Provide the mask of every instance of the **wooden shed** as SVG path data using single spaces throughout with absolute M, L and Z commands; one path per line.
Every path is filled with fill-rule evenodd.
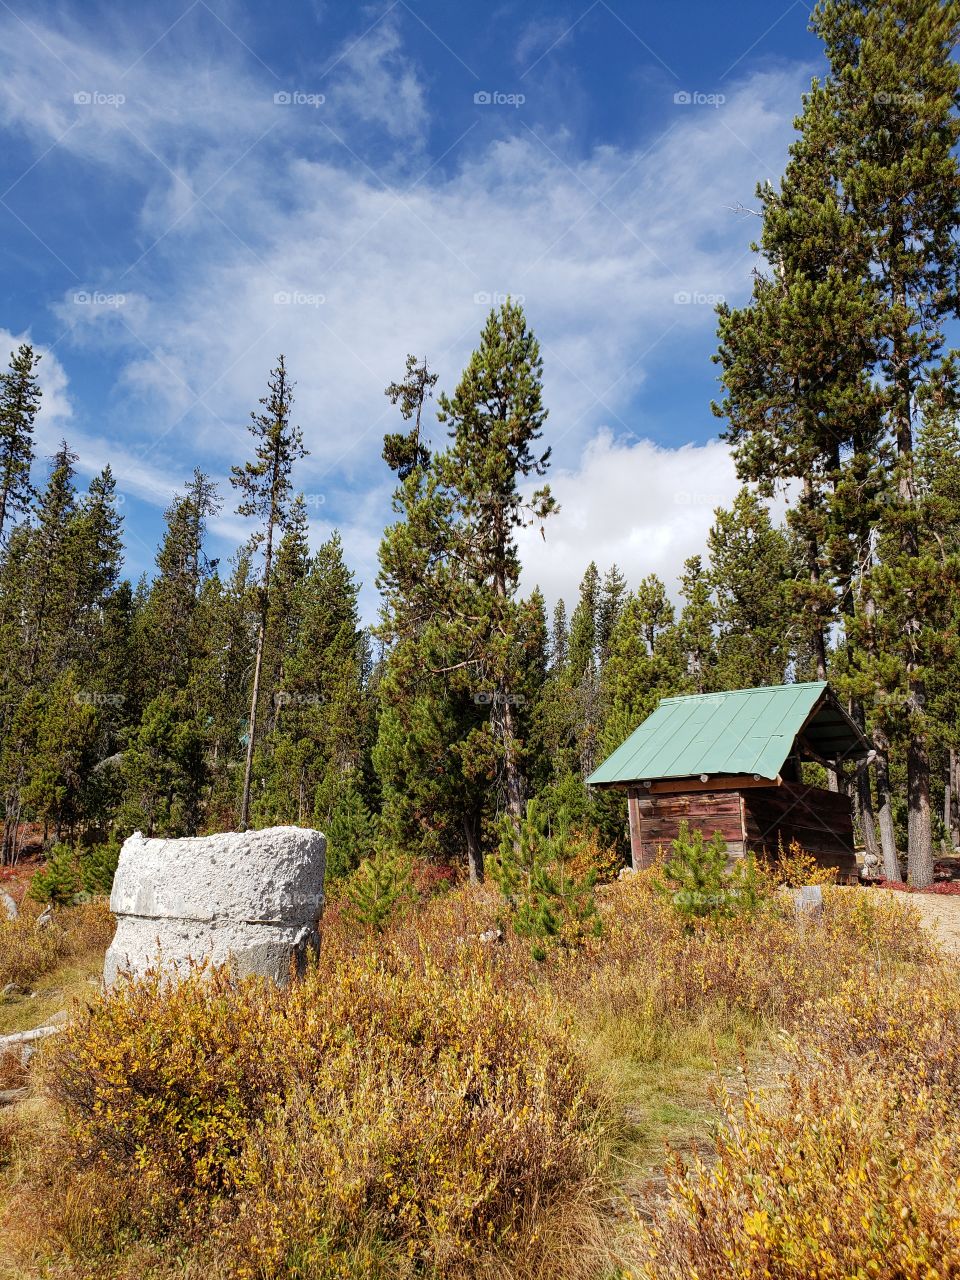
M 656 711 L 586 780 L 590 786 L 626 791 L 633 866 L 647 866 L 678 834 L 682 821 L 710 836 L 719 830 L 733 856 L 776 853 L 780 840 L 786 848 L 794 840 L 824 865 L 836 867 L 842 879 L 856 875 L 851 804 L 847 795 L 802 783 L 801 763 L 809 760 L 828 766 L 868 757 L 869 744 L 824 681 L 662 699 Z

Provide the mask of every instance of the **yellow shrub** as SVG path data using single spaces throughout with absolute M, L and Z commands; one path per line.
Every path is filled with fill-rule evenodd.
M 941 1100 L 921 1091 L 906 1097 L 861 1067 L 832 1075 L 815 1076 L 796 1071 L 788 1080 L 786 1097 L 761 1100 L 751 1092 L 738 1108 L 728 1103 L 726 1123 L 717 1141 L 715 1163 L 698 1162 L 689 1173 L 677 1160 L 668 1179 L 669 1207 L 646 1239 L 640 1274 L 648 1279 L 763 1280 L 773 1275 L 780 1280 L 848 1280 L 852 1277 L 924 1280 L 957 1275 L 960 1268 L 960 1144 L 956 1120 L 945 1115 Z
M 288 1275 L 291 1257 L 309 1275 L 358 1266 L 364 1257 L 413 1258 L 439 1275 L 472 1275 L 477 1260 L 533 1247 L 538 1226 L 557 1198 L 581 1193 L 596 1180 L 603 1138 L 611 1123 L 569 1040 L 532 998 L 497 992 L 489 973 L 461 965 L 455 976 L 425 955 L 419 961 L 369 945 L 330 969 L 321 964 L 284 992 L 254 980 L 233 981 L 223 972 L 193 975 L 175 987 L 156 978 L 126 985 L 110 998 L 96 1000 L 51 1049 L 47 1072 L 50 1090 L 65 1108 L 66 1138 L 55 1160 L 97 1175 L 85 1183 L 73 1176 L 72 1190 L 118 1180 L 129 1187 L 128 1219 L 148 1236 L 168 1229 L 177 1219 L 215 1220 L 218 1256 L 230 1259 L 229 1276 Z
M 919 946 L 922 963 L 895 967 L 896 943 L 904 950 L 911 916 L 870 905 L 865 915 L 850 894 L 833 901 L 832 937 L 870 937 L 877 948 L 858 969 L 843 971 L 835 991 L 808 1001 L 798 1013 L 784 1085 L 767 1096 L 751 1090 L 739 1104 L 727 1099 L 714 1161 L 699 1161 L 689 1170 L 677 1159 L 670 1172 L 666 1208 L 643 1239 L 640 1274 L 648 1280 L 677 1280 L 681 1277 L 740 1280 L 849 1280 L 932 1280 L 960 1275 L 960 1099 L 955 1088 L 960 1066 L 960 987 L 955 970 Z
M 647 1277 L 742 1277 L 862 1276 L 857 1270 L 820 1270 L 828 1215 L 843 1266 L 863 1243 L 889 1250 L 908 1278 L 945 1234 L 911 1168 L 928 1161 L 932 1187 L 947 1206 L 957 1160 L 937 1133 L 958 1135 L 946 1082 L 960 1071 L 960 997 L 933 992 L 943 972 L 911 913 L 892 897 L 828 888 L 822 919 L 797 921 L 791 901 L 773 894 L 748 918 L 705 924 L 690 933 L 642 873 L 607 888 L 599 898 L 605 930 L 576 950 L 555 949 L 538 965 L 521 937 L 489 941 L 500 902 L 490 889 L 456 889 L 393 921 L 376 939 L 333 912 L 324 922 L 320 960 L 284 992 L 256 980 L 199 972 L 176 986 L 153 977 L 98 998 L 43 1052 L 46 1087 L 59 1103 L 59 1130 L 43 1143 L 29 1183 L 30 1211 L 43 1214 L 49 1248 L 74 1276 L 135 1277 L 138 1257 L 169 1257 L 205 1280 L 306 1280 L 313 1277 L 513 1276 L 523 1280 L 580 1280 L 613 1273 L 610 1253 L 620 1228 L 611 1161 L 629 1097 L 614 1092 L 623 1062 L 665 1062 L 705 1028 L 703 1043 L 786 1028 L 796 1039 L 784 1106 L 752 1096 L 729 1111 L 715 1166 L 672 1177 L 667 1216 L 644 1242 Z M 915 1257 L 890 1245 L 889 1212 L 906 1206 L 921 1229 Z M 875 1223 L 868 1205 L 874 1180 L 884 1207 Z M 890 1008 L 909 1005 L 899 1024 Z
M 827 885 L 836 883 L 837 869 L 821 865 L 814 856 L 806 852 L 798 842 L 793 840 L 785 850 L 781 840 L 776 857 L 770 866 L 770 871 L 776 881 L 790 888 L 795 888 L 807 885 Z

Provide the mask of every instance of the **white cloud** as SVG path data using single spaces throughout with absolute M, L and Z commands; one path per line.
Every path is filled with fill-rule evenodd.
M 328 495 L 315 521 L 318 534 L 338 519 L 351 563 L 372 583 L 377 538 L 389 514 L 389 478 L 379 458 L 383 431 L 397 418 L 382 394 L 411 351 L 427 355 L 451 390 L 478 336 L 491 297 L 520 294 L 543 348 L 555 486 L 565 509 L 546 537 L 525 540 L 529 583 L 571 596 L 588 558 L 618 561 L 633 581 L 653 569 L 669 579 L 702 543 L 717 489 L 727 502 L 735 486 L 723 445 L 661 449 L 637 437 L 655 432 L 644 389 L 663 352 L 710 336 L 715 320 L 709 296 L 737 297 L 749 287 L 748 233 L 726 207 L 751 200 L 756 178 L 780 171 L 807 69 L 795 66 L 750 75 L 731 87 L 720 110 L 690 106 L 668 110 L 660 137 L 579 153 L 521 109 L 505 117 L 480 106 L 460 147 L 423 177 L 428 98 L 392 21 L 384 19 L 358 44 L 328 51 L 329 72 L 282 88 L 327 96 L 322 107 L 273 104 L 274 85 L 226 34 L 215 55 L 199 53 L 189 25 L 202 17 L 202 5 L 147 58 L 132 64 L 144 45 L 122 29 L 108 48 L 77 29 L 37 27 L 42 44 L 11 17 L 0 23 L 0 122 L 27 134 L 52 164 L 61 148 L 108 172 L 114 193 L 124 181 L 139 242 L 128 263 L 119 259 L 83 287 L 131 297 L 130 307 L 92 309 L 77 321 L 70 297 L 50 302 L 59 320 L 77 328 L 58 348 L 62 354 L 95 338 L 117 364 L 112 400 L 119 443 L 107 425 L 70 434 L 91 459 L 108 458 L 130 489 L 162 507 L 196 463 L 221 476 L 246 448 L 244 426 L 280 350 L 297 384 L 296 416 L 312 454 L 301 477 L 307 491 Z M 122 105 L 73 103 L 75 90 L 125 94 Z M 701 438 L 713 428 L 707 404 L 689 434 Z
M 350 45 L 336 61 L 334 82 L 324 104 L 348 127 L 359 122 L 385 130 L 392 139 L 418 138 L 422 143 L 427 117 L 424 90 L 410 61 L 403 55 L 400 36 L 395 22 L 387 18 L 375 26 L 361 39 Z
M 614 563 L 620 567 L 632 591 L 646 574 L 657 573 L 665 582 L 671 594 L 676 596 L 676 581 L 688 556 L 704 553 L 707 534 L 717 507 L 731 505 L 739 486 L 729 448 L 720 440 L 673 449 L 661 448 L 647 440 L 631 442 L 616 438 L 610 430 L 602 430 L 587 445 L 578 468 L 554 470 L 548 482 L 562 510 L 546 522 L 542 538 L 538 527 L 522 531 L 520 541 L 524 567 L 523 586 L 526 593 L 539 584 L 551 609 L 561 596 L 571 606 L 575 601 L 579 581 L 587 564 L 593 559 L 602 573 Z

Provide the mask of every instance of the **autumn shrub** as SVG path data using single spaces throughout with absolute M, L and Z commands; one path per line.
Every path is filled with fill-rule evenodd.
M 638 1273 L 648 1280 L 678 1280 L 689 1275 L 744 1280 L 869 1277 L 926 1280 L 960 1274 L 960 1104 L 955 1087 L 960 1053 L 960 987 L 954 972 L 935 966 L 932 971 L 865 988 L 862 981 L 844 981 L 834 995 L 810 1003 L 801 1016 L 782 1090 L 767 1094 L 751 1089 L 738 1103 L 727 1097 L 713 1160 L 699 1160 L 689 1169 L 677 1157 L 669 1173 L 666 1208 L 643 1238 Z
M 592 1187 L 611 1118 L 589 1080 L 571 1039 L 531 995 L 498 991 L 488 969 L 461 964 L 455 974 L 423 953 L 418 959 L 372 942 L 327 969 L 322 962 L 284 992 L 254 979 L 234 980 L 224 973 L 194 973 L 176 987 L 154 975 L 92 1002 L 50 1049 L 46 1079 L 66 1118 L 63 1135 L 47 1166 L 52 1185 L 65 1177 L 75 1205 L 77 1195 L 96 1197 L 104 1181 L 128 1189 L 119 1202 L 129 1226 L 149 1238 L 200 1229 L 215 1242 L 230 1276 L 350 1274 L 374 1255 L 439 1275 L 462 1276 L 506 1253 L 542 1248 L 551 1205 Z M 62 1186 L 48 1197 L 53 1207 L 66 1201 Z
M 686 1029 L 702 1025 L 713 1039 L 734 1036 L 748 1042 L 769 1028 L 792 1028 L 807 1002 L 834 992 L 838 973 L 859 974 L 863 981 L 877 981 L 876 970 L 933 963 L 935 952 L 911 910 L 889 896 L 829 887 L 824 890 L 824 912 L 819 921 L 798 921 L 791 897 L 772 893 L 762 898 L 752 912 L 735 918 L 700 919 L 695 929 L 657 890 L 657 870 L 633 875 L 604 893 L 604 934 L 575 962 L 559 967 L 552 981 L 575 1009 L 589 1039 L 613 1042 L 619 1051 L 649 1061 L 665 1052 L 684 1051 Z
M 568 839 L 569 849 L 567 867 L 570 875 L 581 881 L 590 876 L 597 885 L 607 884 L 617 879 L 624 866 L 623 858 L 615 846 L 604 844 L 599 833 L 595 828 L 573 826 Z
M 837 882 L 837 869 L 818 862 L 814 856 L 806 852 L 797 841 L 791 841 L 786 848 L 780 840 L 776 857 L 769 863 L 762 864 L 762 868 L 772 877 L 774 883 L 778 883 L 790 888 L 796 888 L 807 885 L 831 885 Z
M 220 973 L 195 973 L 177 987 L 154 976 L 93 998 L 41 1053 L 42 1077 L 59 1115 L 23 1182 L 24 1204 L 44 1223 L 44 1247 L 76 1277 L 132 1277 L 143 1249 L 207 1280 L 300 1280 L 324 1276 L 496 1276 L 564 1280 L 613 1275 L 629 1217 L 616 1193 L 616 1163 L 631 1097 L 629 1064 L 668 1064 L 696 1052 L 700 1065 L 789 1032 L 794 1129 L 760 1129 L 787 1119 L 749 1094 L 750 1138 L 771 1170 L 781 1148 L 800 1161 L 803 1125 L 826 1124 L 823 1159 L 811 1157 L 808 1196 L 817 1179 L 844 1175 L 845 1146 L 860 1178 L 875 1130 L 896 1108 L 871 1112 L 858 1140 L 852 1098 L 870 1093 L 880 1062 L 894 1060 L 902 1098 L 919 1067 L 940 1046 L 921 1089 L 948 1115 L 945 1081 L 958 1063 L 955 1005 L 918 1002 L 899 1039 L 888 1016 L 901 990 L 858 1013 L 857 990 L 870 991 L 940 971 L 911 911 L 893 896 L 826 888 L 821 919 L 797 919 L 790 896 L 771 892 L 748 915 L 699 920 L 695 929 L 655 890 L 656 872 L 641 872 L 597 892 L 602 932 L 534 959 L 527 937 L 493 930 L 503 900 L 492 886 L 453 889 L 391 916 L 379 930 L 363 927 L 340 905 L 324 914 L 320 958 L 286 990 Z M 725 1184 L 713 1186 L 707 1164 L 671 1181 L 667 1216 L 644 1244 L 647 1276 L 761 1275 L 761 1271 L 713 1270 L 680 1187 L 697 1185 L 707 1216 L 706 1238 L 722 1243 Z M 734 1247 L 754 1239 L 742 1222 L 765 1207 L 746 1183 L 749 1153 L 738 1153 L 744 1120 L 731 1101 L 722 1155 L 733 1172 Z M 921 1141 L 921 1116 L 897 1130 L 880 1153 Z M 949 1154 L 930 1146 L 931 1167 L 949 1174 Z M 830 1197 L 826 1189 L 803 1220 L 809 1227 Z M 864 1200 L 852 1181 L 846 1213 Z
M 0 988 L 12 983 L 24 987 L 64 963 L 107 946 L 113 931 L 113 920 L 105 900 L 97 899 L 74 906 L 56 908 L 49 922 L 41 927 L 36 926 L 42 907 L 28 898 L 22 905 L 17 919 L 9 920 L 0 915 Z

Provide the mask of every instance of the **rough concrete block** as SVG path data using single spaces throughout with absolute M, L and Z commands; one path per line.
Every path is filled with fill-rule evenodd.
M 111 908 L 117 917 L 117 931 L 105 958 L 104 979 L 109 987 L 124 972 L 135 976 L 156 965 L 172 972 L 184 972 L 192 962 L 230 963 L 236 972 L 260 974 L 284 982 L 292 960 L 299 964 L 319 944 L 318 921 L 322 909 L 326 840 L 320 832 L 297 827 L 278 827 L 265 830 L 169 840 L 147 839 L 137 832 L 123 845 L 111 896 Z

